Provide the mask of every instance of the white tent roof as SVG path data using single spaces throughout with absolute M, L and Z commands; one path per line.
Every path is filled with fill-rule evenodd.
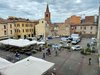
M 13 64 L 13 63 L 10 62 L 5 59 L 4 59 L 0 57 L 0 69 L 7 67 Z
M 17 62 L 11 66 L 3 69 L 1 71 L 2 74 L 7 75 L 41 75 L 47 71 L 49 69 L 54 66 L 54 63 L 49 62 L 42 59 L 36 58 L 31 56 L 29 57 L 24 59 L 18 62 Z
M 45 42 L 37 42 L 37 44 L 45 44 Z
M 30 41 L 26 39 L 17 39 L 19 40 L 15 39 L 6 39 L 8 40 L 4 40 L 0 41 L 0 43 L 10 45 L 21 47 L 27 46 L 32 44 L 36 44 L 38 42 L 34 40 L 32 41 Z
M 4 40 L 0 41 L 0 43 L 8 45 L 16 46 L 21 47 L 23 47 L 34 44 L 45 44 L 45 42 L 39 42 L 35 40 L 31 41 L 30 41 L 26 39 L 6 39 L 8 40 Z

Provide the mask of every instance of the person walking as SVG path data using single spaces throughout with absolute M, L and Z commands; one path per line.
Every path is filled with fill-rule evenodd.
M 46 52 L 44 48 L 43 49 L 42 51 L 43 55 L 43 60 L 46 56 Z
M 58 48 L 55 48 L 55 56 L 58 56 Z
M 49 47 L 47 50 L 48 52 L 49 57 L 51 55 L 51 51 Z
M 91 65 L 91 58 L 89 58 L 89 65 Z

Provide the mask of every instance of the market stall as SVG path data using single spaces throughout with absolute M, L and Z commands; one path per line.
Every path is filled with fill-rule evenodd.
M 9 67 L 1 69 L 0 72 L 4 75 L 43 75 L 50 69 L 54 66 L 54 63 L 49 62 L 42 59 L 30 56 L 31 57 L 26 58 L 15 63 Z

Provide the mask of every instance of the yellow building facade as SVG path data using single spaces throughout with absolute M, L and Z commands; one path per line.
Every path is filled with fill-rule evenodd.
M 35 35 L 35 30 L 34 32 L 35 25 L 39 22 L 37 21 L 32 21 L 28 19 L 18 18 L 14 17 L 16 18 L 12 17 L 11 17 L 7 19 L 0 22 L 0 38 L 2 39 L 6 37 L 7 38 L 17 38 L 15 39 L 22 38 L 24 39 L 30 37 L 34 37 Z
M 33 37 L 34 35 L 34 23 L 30 21 L 15 21 L 14 25 L 15 37 L 18 38 L 24 38 Z
M 38 37 L 42 36 L 43 37 L 47 37 L 52 34 L 51 33 L 49 26 L 45 20 L 44 19 L 40 19 L 38 24 L 36 26 L 35 24 L 36 36 Z
M 7 32 L 8 38 L 15 38 L 15 30 L 14 32 L 15 27 L 13 22 L 7 22 Z
M 0 39 L 4 39 L 8 37 L 8 33 L 7 35 L 8 31 L 7 24 L 5 23 L 1 23 L 0 26 Z

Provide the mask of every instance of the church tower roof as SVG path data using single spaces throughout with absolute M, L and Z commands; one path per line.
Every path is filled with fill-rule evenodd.
M 46 13 L 47 12 L 49 12 L 49 7 L 47 3 Z

